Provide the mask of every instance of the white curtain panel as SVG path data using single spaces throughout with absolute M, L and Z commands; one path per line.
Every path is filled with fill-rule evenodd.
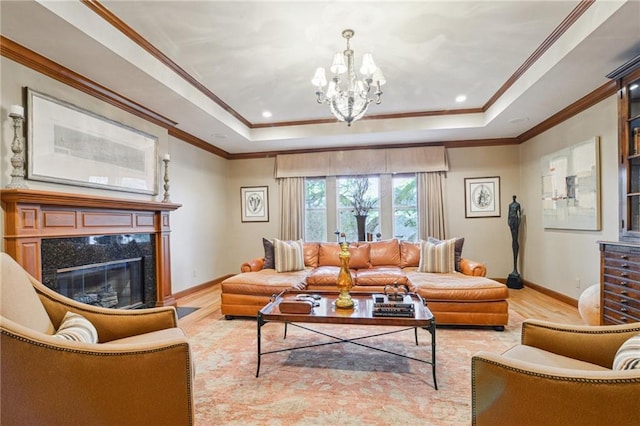
M 303 238 L 304 222 L 304 204 L 305 192 L 304 178 L 300 177 L 289 177 L 291 178 L 278 179 L 280 204 L 280 240 L 298 240 Z

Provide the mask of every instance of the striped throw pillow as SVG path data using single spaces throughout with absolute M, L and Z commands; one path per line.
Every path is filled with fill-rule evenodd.
M 277 239 L 273 239 L 274 251 L 275 268 L 277 272 L 285 272 L 302 270 L 305 268 L 304 259 L 303 240 L 291 241 L 284 241 Z
M 460 272 L 460 265 L 462 249 L 464 244 L 465 238 L 455 238 L 455 270 Z M 433 237 L 428 237 L 427 241 L 434 244 L 438 244 L 442 243 L 442 240 L 437 239 Z
M 67 312 L 59 328 L 53 336 L 57 338 L 73 341 L 87 343 L 97 343 L 98 339 L 97 331 L 93 324 L 84 317 L 78 314 L 70 312 Z
M 420 259 L 418 268 L 418 272 L 443 273 L 455 272 L 455 245 L 456 239 L 449 239 L 436 244 L 422 240 L 420 244 Z
M 615 355 L 613 365 L 613 370 L 623 370 L 640 369 L 640 334 L 633 336 L 623 343 Z

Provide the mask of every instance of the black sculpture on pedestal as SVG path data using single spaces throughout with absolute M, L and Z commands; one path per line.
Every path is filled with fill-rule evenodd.
M 509 205 L 508 218 L 508 224 L 510 228 L 512 237 L 513 265 L 513 270 L 509 275 L 507 281 L 507 287 L 515 289 L 522 289 L 523 287 L 522 279 L 517 270 L 517 262 L 519 247 L 518 237 L 521 220 L 521 209 L 520 205 L 516 200 L 516 195 L 513 195 L 513 202 Z

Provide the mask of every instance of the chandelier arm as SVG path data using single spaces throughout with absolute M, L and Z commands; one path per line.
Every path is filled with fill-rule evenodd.
M 383 93 L 381 89 L 381 86 L 379 81 L 375 84 L 377 85 L 377 89 L 374 95 L 376 104 L 380 104 L 381 102 L 381 97 Z

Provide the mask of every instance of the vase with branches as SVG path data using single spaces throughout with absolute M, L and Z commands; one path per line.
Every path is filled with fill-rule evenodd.
M 376 197 L 372 197 L 368 194 L 369 186 L 369 179 L 366 177 L 358 177 L 353 180 L 353 185 L 350 194 L 350 201 L 353 208 L 353 213 L 357 216 L 367 216 L 370 210 L 376 205 L 377 201 Z
M 368 177 L 365 176 L 361 177 L 352 178 L 350 187 L 346 195 L 353 209 L 352 210 L 355 216 L 359 241 L 365 241 L 366 221 L 369 211 L 377 204 L 377 197 L 372 197 L 369 193 L 369 181 Z

